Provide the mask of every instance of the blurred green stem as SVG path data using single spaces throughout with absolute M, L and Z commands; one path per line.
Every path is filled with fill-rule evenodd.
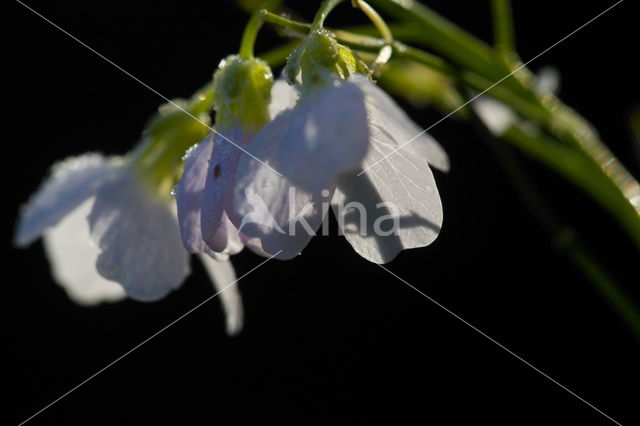
M 512 60 L 515 59 L 515 39 L 510 0 L 492 0 L 491 2 L 493 17 L 494 41 L 497 49 L 501 52 L 504 57 Z
M 312 27 L 315 30 L 322 28 L 326 19 L 329 14 L 336 6 L 345 0 L 325 0 L 321 5 L 318 10 L 313 20 Z
M 442 58 L 396 41 L 392 44 L 394 56 L 418 62 L 457 79 L 473 90 L 491 96 L 512 108 L 523 117 L 539 125 L 541 129 L 536 132 L 520 132 L 509 140 L 573 182 L 590 195 L 625 229 L 636 246 L 640 249 L 640 186 L 600 140 L 585 120 L 551 94 L 540 95 L 534 91 L 535 78 L 527 69 L 507 60 L 489 47 L 419 3 L 390 0 L 370 0 L 395 16 L 414 24 L 413 31 L 420 31 L 422 37 L 451 62 L 459 66 L 459 70 Z M 339 42 L 353 48 L 365 51 L 376 51 L 385 45 L 385 40 L 342 30 L 332 30 Z M 292 21 L 268 12 L 262 12 L 264 19 L 304 35 L 309 31 L 310 25 Z
M 252 14 L 244 30 L 240 45 L 239 54 L 243 59 L 253 59 L 253 53 L 256 37 L 257 39 L 257 34 L 263 23 L 262 15 L 260 13 L 260 9 L 266 8 L 271 9 L 277 7 L 282 0 L 265 0 L 259 9 Z
M 477 116 L 471 107 L 466 109 L 475 125 L 481 129 L 481 134 L 487 139 L 487 144 L 507 175 L 516 192 L 531 213 L 531 215 L 549 235 L 556 248 L 574 264 L 605 298 L 639 340 L 640 338 L 640 314 L 637 308 L 623 293 L 616 282 L 611 278 L 606 270 L 589 251 L 577 233 L 561 222 L 547 205 L 543 197 L 534 182 L 526 172 L 524 166 L 514 154 L 505 146 L 496 141 L 484 124 Z M 512 139 L 514 133 L 508 133 L 504 135 Z
M 576 164 L 575 156 L 552 158 L 548 155 L 543 155 L 546 164 L 577 180 L 578 185 L 594 197 L 620 224 L 627 232 L 636 245 L 640 249 L 640 185 L 629 173 L 601 141 L 585 120 L 555 97 L 548 95 L 541 98 L 533 88 L 533 77 L 527 69 L 505 60 L 484 43 L 418 2 L 398 0 L 369 0 L 374 4 L 396 18 L 415 25 L 414 29 L 422 35 L 424 42 L 444 57 L 456 64 L 467 73 L 471 71 L 475 80 L 485 80 L 491 88 L 487 94 L 500 100 L 527 118 L 537 123 L 547 132 L 571 149 L 572 154 L 578 153 L 583 154 L 577 169 L 572 169 Z M 499 86 L 514 95 L 511 99 L 497 95 Z

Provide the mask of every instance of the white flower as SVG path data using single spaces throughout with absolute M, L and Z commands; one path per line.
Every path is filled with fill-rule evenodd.
M 247 155 L 239 155 L 232 188 L 232 199 L 227 205 L 230 220 L 237 228 L 253 208 L 244 192 L 251 186 L 265 203 L 279 227 L 289 232 L 279 232 L 276 227 L 253 222 L 242 228 L 245 235 L 260 239 L 264 251 L 269 254 L 280 252 L 277 257 L 285 260 L 299 254 L 328 213 L 326 205 L 330 202 L 343 227 L 346 238 L 360 255 L 373 262 L 382 263 L 390 261 L 403 249 L 426 246 L 436 238 L 442 223 L 442 207 L 434 179 L 428 164 L 446 171 L 449 165 L 446 153 L 430 136 L 424 134 L 408 144 L 403 145 L 421 132 L 391 98 L 364 76 L 355 74 L 347 79 L 324 78 L 330 82 L 305 93 L 294 107 L 283 111 L 265 125 L 245 148 L 266 165 Z M 396 232 L 388 234 L 372 228 L 384 218 L 400 222 Z M 362 223 L 346 206 L 353 202 L 361 203 L 366 209 L 366 222 Z M 295 88 L 280 89 L 280 96 L 290 99 L 295 97 Z M 378 164 L 380 159 L 398 149 L 402 148 Z M 358 171 L 371 167 L 367 172 L 358 176 Z M 277 176 L 271 168 L 279 171 L 285 176 Z
M 189 273 L 189 255 L 182 246 L 175 215 L 169 197 L 158 196 L 140 176 L 138 171 L 129 159 L 107 158 L 97 154 L 88 154 L 58 163 L 52 173 L 23 209 L 16 234 L 16 245 L 25 247 L 42 235 L 55 278 L 73 300 L 85 304 L 94 304 L 102 301 L 122 299 L 125 294 L 136 300 L 151 301 L 159 299 L 180 286 Z M 230 334 L 237 333 L 242 328 L 242 305 L 236 286 L 231 286 L 220 294 L 227 321 L 227 329 Z M 216 288 L 220 290 L 235 280 L 235 271 L 224 254 L 215 259 L 200 256 Z

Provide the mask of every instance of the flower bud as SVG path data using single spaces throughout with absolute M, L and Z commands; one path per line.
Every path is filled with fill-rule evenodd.
M 338 43 L 330 32 L 323 29 L 311 31 L 290 56 L 286 68 L 287 77 L 291 85 L 298 81 L 298 75 L 301 74 L 302 85 L 305 90 L 326 85 L 336 78 L 345 79 L 357 72 L 368 73 L 367 67 L 360 59 L 356 57 L 350 49 Z
M 269 121 L 269 115 L 268 108 L 273 78 L 270 68 L 265 62 L 259 59 L 245 59 L 233 54 L 222 61 L 214 76 L 214 108 L 216 112 L 216 128 L 223 132 L 238 124 L 251 132 L 256 132 Z

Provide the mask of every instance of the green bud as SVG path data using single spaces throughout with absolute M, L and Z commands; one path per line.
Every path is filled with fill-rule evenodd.
M 233 126 L 239 124 L 249 131 L 257 132 L 261 127 L 269 121 L 268 107 L 273 78 L 270 68 L 265 62 L 259 59 L 245 59 L 233 54 L 222 61 L 214 76 L 214 108 L 216 112 L 216 127 L 223 132 Z
M 303 88 L 311 89 L 325 85 L 335 78 L 345 79 L 355 73 L 369 73 L 366 65 L 348 48 L 338 43 L 332 33 L 323 29 L 318 29 L 310 32 L 289 57 L 286 68 L 287 79 L 293 84 L 297 81 L 297 76 L 301 73 Z
M 190 101 L 178 99 L 166 104 L 162 105 L 146 126 L 141 142 L 131 154 L 132 163 L 142 178 L 154 192 L 163 197 L 169 197 L 171 189 L 177 182 L 182 171 L 182 158 L 187 149 L 198 142 L 204 139 L 209 132 L 210 119 L 206 111 L 210 108 L 211 102 L 210 92 L 205 94 L 199 93 Z

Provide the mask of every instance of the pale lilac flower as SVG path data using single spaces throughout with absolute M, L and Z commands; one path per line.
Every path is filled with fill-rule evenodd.
M 72 299 L 84 304 L 94 304 L 102 301 L 122 299 L 126 295 L 136 300 L 151 301 L 159 299 L 180 286 L 189 273 L 189 255 L 181 245 L 175 213 L 168 197 L 163 197 L 153 191 L 128 159 L 107 158 L 97 154 L 87 154 L 79 157 L 69 159 L 55 165 L 52 173 L 22 210 L 15 239 L 17 246 L 25 247 L 42 235 L 52 268 L 54 277 Z M 236 333 L 242 328 L 242 308 L 239 294 L 235 286 L 231 286 L 220 294 L 226 316 L 228 333 Z M 225 255 L 220 255 L 217 260 L 200 256 L 216 289 L 220 290 L 235 280 L 235 272 Z
M 373 262 L 382 263 L 390 261 L 403 249 L 426 246 L 436 238 L 442 223 L 442 207 L 434 179 L 428 164 L 446 171 L 449 165 L 446 153 L 430 136 L 423 134 L 378 164 L 380 159 L 396 150 L 421 132 L 391 98 L 364 76 L 355 74 L 345 80 L 331 78 L 329 83 L 303 95 L 294 107 L 281 112 L 265 125 L 247 145 L 246 149 L 270 168 L 247 155 L 240 155 L 236 166 L 231 203 L 226 203 L 231 222 L 238 227 L 253 207 L 246 196 L 246 189 L 251 186 L 264 202 L 279 228 L 258 223 L 250 223 L 241 230 L 246 235 L 260 239 L 264 251 L 285 260 L 301 252 L 327 215 L 329 201 L 337 216 L 346 238 L 360 255 Z M 360 221 L 349 207 L 354 201 L 362 204 L 366 211 L 366 221 Z M 399 226 L 387 236 L 384 229 L 374 229 L 385 218 Z M 370 168 L 367 172 L 358 176 L 358 171 Z M 280 171 L 284 176 L 274 173 L 271 168 Z

